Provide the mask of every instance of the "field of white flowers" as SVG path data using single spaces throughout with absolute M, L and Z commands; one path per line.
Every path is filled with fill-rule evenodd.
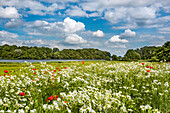
M 110 113 L 131 112 L 136 113 L 140 112 L 143 113 L 147 112 L 149 113 L 170 112 L 170 90 L 169 86 L 170 82 L 170 63 L 152 63 L 144 62 L 146 63 L 132 62 L 108 62 L 97 62 L 86 64 L 86 62 L 76 63 L 71 64 L 73 65 L 63 65 L 59 67 L 58 65 L 53 66 L 49 65 L 44 62 L 37 66 L 27 62 L 26 64 L 27 66 L 22 68 L 16 72 L 11 72 L 7 70 L 4 70 L 3 75 L 0 75 L 0 113 L 48 113 L 80 113 L 78 112 L 87 113 Z

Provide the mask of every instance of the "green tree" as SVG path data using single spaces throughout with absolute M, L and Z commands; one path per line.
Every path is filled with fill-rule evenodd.
M 112 60 L 115 60 L 116 61 L 120 59 L 116 56 L 118 55 L 112 55 Z
M 125 58 L 126 56 L 127 60 L 140 60 L 141 58 L 140 54 L 136 52 L 132 49 L 129 49 L 124 56 Z

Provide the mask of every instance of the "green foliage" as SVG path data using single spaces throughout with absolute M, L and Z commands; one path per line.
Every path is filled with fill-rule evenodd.
M 120 59 L 116 56 L 118 55 L 112 55 L 112 60 L 115 61 L 119 60 Z
M 132 49 L 129 49 L 124 56 L 125 58 L 125 60 L 140 60 L 141 58 L 140 54 L 136 52 Z
M 170 41 L 167 41 L 163 46 L 159 47 L 151 46 L 147 46 L 134 50 L 132 49 L 128 50 L 123 59 L 124 61 L 131 60 L 140 59 L 141 56 L 141 59 L 154 62 L 161 61 L 170 61 Z M 138 54 L 138 55 L 136 54 L 137 52 Z
M 0 58 L 5 59 L 106 59 L 107 55 L 109 57 L 111 56 L 109 52 L 103 51 L 96 49 L 91 48 L 79 49 L 76 50 L 72 49 L 65 49 L 61 51 L 60 52 L 58 48 L 53 48 L 53 49 L 46 47 L 39 47 L 33 46 L 35 47 L 30 47 L 24 46 L 18 47 L 15 45 L 10 46 L 6 44 L 7 45 L 0 46 Z
M 105 59 L 105 60 L 110 61 L 110 57 L 108 55 Z

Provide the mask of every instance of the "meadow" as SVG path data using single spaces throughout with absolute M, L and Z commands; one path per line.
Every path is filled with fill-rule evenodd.
M 122 112 L 145 113 L 166 113 L 170 112 L 170 90 L 169 86 L 170 82 L 170 63 L 160 62 L 138 62 L 94 61 L 86 61 L 84 62 L 51 62 L 31 63 L 27 62 L 23 63 L 0 63 L 0 113 L 10 112 L 17 113 L 76 113 L 82 112 L 83 113 L 118 113 Z

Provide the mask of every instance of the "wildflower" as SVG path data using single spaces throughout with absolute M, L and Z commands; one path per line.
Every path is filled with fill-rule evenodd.
M 10 92 L 14 92 L 14 89 L 11 89 Z
M 84 64 L 84 61 L 82 61 L 82 64 Z
M 147 72 L 150 72 L 150 70 L 147 70 Z
M 51 96 L 47 98 L 47 102 L 54 100 L 53 99 L 53 95 L 51 95 Z
M 145 109 L 151 109 L 153 108 L 149 105 L 147 105 L 146 104 Z
M 168 82 L 165 82 L 164 86 L 165 84 L 165 87 L 169 87 L 169 86 Z
M 22 92 L 21 91 L 20 96 L 24 96 L 25 94 L 26 93 Z
M 2 99 L 0 99 L 0 105 L 4 104 L 3 103 Z
M 56 72 L 56 70 L 53 71 Z
M 34 67 L 33 70 L 36 70 Z
M 150 67 L 151 70 L 153 67 Z
M 3 71 L 6 73 L 8 73 L 8 71 L 6 70 Z
M 58 96 L 57 94 L 55 97 L 55 100 L 57 100 Z
M 37 74 L 35 72 L 32 74 Z
M 19 109 L 18 112 L 19 113 L 25 113 L 23 109 Z
M 144 65 L 144 63 L 141 64 Z
M 64 67 L 64 69 L 67 69 L 67 67 Z
M 146 67 L 149 68 L 149 66 Z

